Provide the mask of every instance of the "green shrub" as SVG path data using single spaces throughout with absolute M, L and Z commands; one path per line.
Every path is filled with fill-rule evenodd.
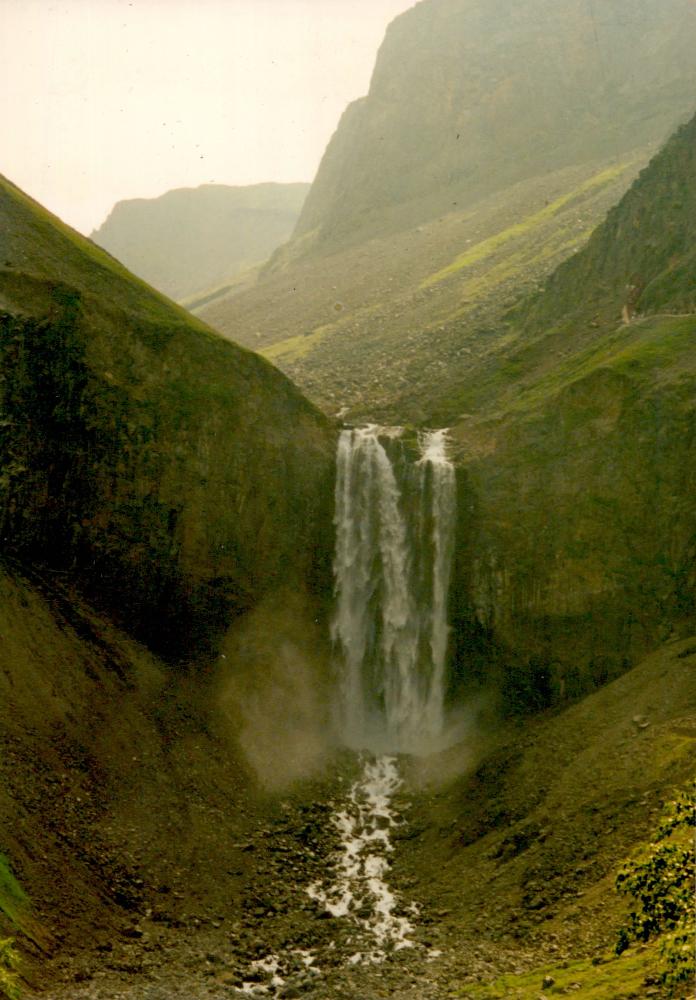
M 0 939 L 0 994 L 10 1000 L 18 1000 L 20 994 L 18 973 L 19 957 L 14 947 L 12 939 Z
M 695 867 L 694 840 L 692 830 L 696 825 L 696 801 L 693 789 L 683 792 L 670 804 L 665 819 L 657 831 L 655 842 L 638 858 L 627 862 L 617 876 L 616 884 L 619 891 L 633 897 L 638 905 L 630 913 L 626 924 L 620 928 L 616 949 L 619 955 L 633 940 L 644 941 L 661 935 L 662 972 L 661 981 L 673 990 L 681 984 L 693 982 L 696 971 L 693 943 L 696 932 L 696 919 L 693 902 Z

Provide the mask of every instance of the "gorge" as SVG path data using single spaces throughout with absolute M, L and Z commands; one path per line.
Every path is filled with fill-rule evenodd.
M 243 287 L 226 287 L 188 313 L 0 177 L 0 940 L 14 939 L 26 1000 L 219 1000 L 235 996 L 322 1000 L 537 1000 L 563 994 L 611 1000 L 682 996 L 689 978 L 666 982 L 662 949 L 683 926 L 665 929 L 615 955 L 631 909 L 614 888 L 629 859 L 645 859 L 672 802 L 692 787 L 696 749 L 696 120 L 693 116 L 695 6 L 683 0 L 597 5 L 424 0 L 390 27 L 368 96 L 346 111 L 291 237 Z M 688 829 L 670 842 L 688 850 Z M 305 189 L 290 192 L 295 213 Z

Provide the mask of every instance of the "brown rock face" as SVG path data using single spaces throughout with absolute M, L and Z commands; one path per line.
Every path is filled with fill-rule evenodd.
M 368 97 L 349 106 L 328 148 L 298 224 L 294 238 L 298 253 L 317 242 L 339 243 L 416 224 L 530 176 L 573 163 L 587 162 L 662 140 L 692 109 L 696 70 L 692 56 L 696 30 L 696 8 L 687 0 L 619 0 L 608 5 L 577 0 L 484 0 L 425 0 L 392 22 L 380 51 Z

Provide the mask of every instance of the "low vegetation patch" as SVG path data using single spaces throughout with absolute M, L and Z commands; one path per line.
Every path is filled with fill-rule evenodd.
M 587 960 L 565 963 L 560 967 L 551 966 L 539 968 L 520 974 L 504 975 L 489 983 L 464 988 L 459 996 L 468 1000 L 540 1000 L 541 996 L 550 1000 L 554 997 L 571 995 L 581 997 L 585 1000 L 627 1000 L 644 996 L 644 985 L 647 971 L 654 962 L 654 955 L 633 951 L 623 956 L 594 962 Z
M 19 965 L 19 955 L 14 947 L 12 939 L 0 939 L 0 994 L 10 1000 L 18 1000 L 20 995 L 18 971 Z
M 11 871 L 7 858 L 0 854 L 0 910 L 13 924 L 20 925 L 22 912 L 27 902 L 26 896 Z
M 0 911 L 13 925 L 20 925 L 23 910 L 26 905 L 26 896 L 11 872 L 10 866 L 6 857 L 0 854 Z M 19 979 L 18 975 L 19 959 L 18 953 L 11 938 L 0 938 L 0 995 L 11 1000 L 16 1000 L 19 996 Z
M 422 284 L 422 288 L 429 287 L 468 267 L 487 259 L 507 243 L 522 236 L 553 218 L 573 201 L 585 194 L 612 182 L 628 168 L 629 164 L 623 163 L 611 167 L 591 177 L 576 189 L 567 193 L 521 221 L 484 240 L 456 258 L 451 264 L 427 278 Z
M 632 941 L 645 942 L 660 937 L 660 962 L 659 981 L 669 988 L 672 996 L 683 984 L 693 983 L 696 970 L 694 943 L 696 936 L 696 915 L 694 911 L 694 881 L 696 872 L 693 830 L 696 826 L 696 795 L 693 786 L 689 791 L 683 792 L 669 806 L 664 820 L 657 831 L 655 841 L 635 858 L 628 861 L 617 876 L 617 887 L 620 892 L 631 897 L 634 903 L 627 921 L 620 929 L 616 950 L 619 955 L 626 950 Z

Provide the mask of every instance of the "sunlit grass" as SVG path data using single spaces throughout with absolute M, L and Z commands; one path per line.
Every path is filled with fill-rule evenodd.
M 585 1000 L 621 1000 L 643 996 L 645 991 L 644 980 L 657 969 L 657 948 L 653 946 L 642 950 L 631 950 L 619 958 L 611 957 L 596 965 L 588 960 L 569 962 L 565 968 L 552 965 L 538 968 L 520 975 L 504 975 L 491 982 L 463 988 L 456 996 L 464 1000 L 538 1000 L 542 995 L 549 1000 L 558 996 L 572 996 L 581 997 Z M 541 987 L 547 976 L 553 979 L 553 985 Z
M 296 361 L 308 355 L 334 328 L 334 324 L 328 324 L 319 327 L 309 334 L 292 337 L 261 349 L 259 353 L 269 360 L 274 361 L 280 359 L 284 361 Z
M 442 281 L 454 274 L 486 259 L 494 254 L 507 243 L 525 235 L 552 219 L 572 202 L 583 195 L 609 184 L 615 180 L 631 166 L 631 162 L 624 162 L 606 169 L 590 178 L 573 190 L 561 196 L 540 210 L 521 221 L 482 241 L 458 257 L 447 266 L 424 280 L 420 287 L 426 288 Z
M 21 918 L 27 902 L 26 896 L 11 871 L 7 858 L 0 854 L 0 911 L 17 926 L 21 923 Z

